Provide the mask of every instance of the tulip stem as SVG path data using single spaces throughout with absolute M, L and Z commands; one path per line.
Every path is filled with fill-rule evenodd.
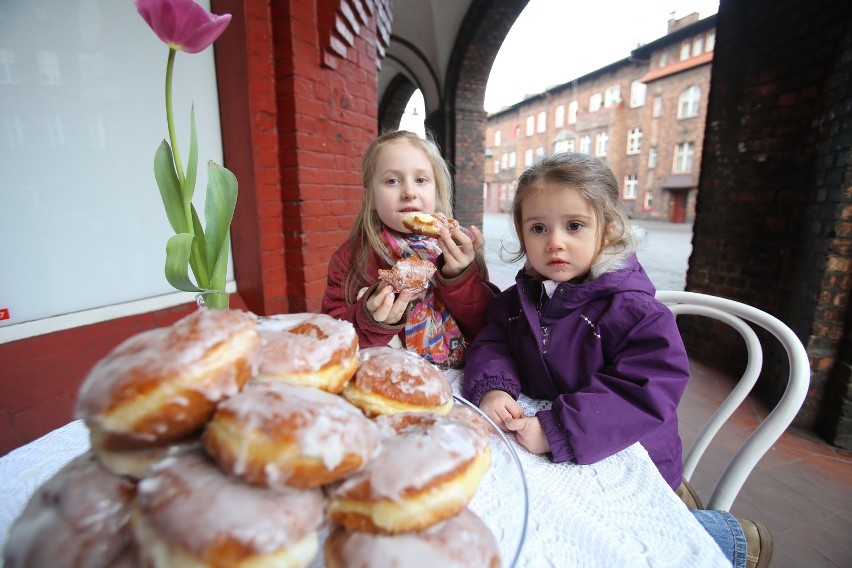
M 174 118 L 172 100 L 172 89 L 174 64 L 177 50 L 170 46 L 168 58 L 165 86 L 165 96 L 167 124 L 171 146 L 172 155 L 184 204 L 183 212 L 188 232 L 195 235 L 191 203 L 186 202 L 187 190 L 187 183 L 179 153 L 174 123 Z M 209 276 L 207 266 L 202 262 L 198 238 L 194 238 L 192 242 L 189 263 L 199 287 L 206 289 L 209 285 Z
M 173 74 L 176 51 L 174 48 L 170 48 L 168 58 L 165 85 L 165 91 L 166 115 L 169 135 L 173 156 L 180 185 L 183 187 L 185 179 L 182 163 L 180 159 L 174 124 L 172 98 L 172 90 Z

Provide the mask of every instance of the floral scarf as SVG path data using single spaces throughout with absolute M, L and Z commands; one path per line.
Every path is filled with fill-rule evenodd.
M 434 276 L 424 293 L 411 301 L 405 327 L 405 348 L 438 365 L 457 368 L 463 366 L 466 342 L 455 320 L 436 291 L 436 284 Z M 435 263 L 442 251 L 438 245 L 437 239 L 414 234 L 404 235 L 392 231 L 384 227 L 380 236 L 387 249 L 383 252 L 384 260 L 392 266 L 400 259 L 415 256 Z

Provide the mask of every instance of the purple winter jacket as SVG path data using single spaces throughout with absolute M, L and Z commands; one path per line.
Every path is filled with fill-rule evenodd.
M 552 408 L 537 414 L 550 445 L 553 462 L 595 463 L 640 441 L 672 489 L 679 487 L 682 477 L 682 450 L 676 411 L 689 377 L 689 365 L 685 349 L 672 312 L 654 298 L 655 288 L 634 255 L 629 255 L 618 269 L 581 284 L 560 283 L 539 314 L 539 296 L 545 293 L 540 283 L 519 271 L 515 284 L 492 301 L 487 312 L 485 325 L 467 351 L 463 386 L 465 397 L 478 406 L 483 393 L 497 388 L 517 398 L 520 392 L 532 398 L 553 401 Z

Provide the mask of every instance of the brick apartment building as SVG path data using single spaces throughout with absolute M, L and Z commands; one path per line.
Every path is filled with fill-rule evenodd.
M 606 159 L 622 183 L 622 198 L 626 208 L 637 218 L 666 220 L 677 223 L 694 220 L 695 206 L 715 38 L 715 15 L 700 20 L 697 12 L 680 19 L 669 21 L 666 35 L 635 50 L 626 58 L 518 103 L 489 116 L 486 130 L 485 209 L 492 212 L 509 210 L 517 178 L 539 156 L 566 151 L 590 153 Z

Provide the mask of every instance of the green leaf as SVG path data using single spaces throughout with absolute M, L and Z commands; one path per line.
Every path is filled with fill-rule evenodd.
M 155 153 L 154 170 L 155 177 L 170 225 L 176 233 L 186 233 L 189 229 L 186 224 L 180 185 L 175 170 L 171 147 L 164 139 Z
M 234 212 L 238 193 L 238 185 L 236 177 L 228 170 L 212 161 L 208 161 L 208 183 L 205 207 L 206 237 L 206 258 L 216 262 L 211 272 L 212 282 L 223 286 L 227 269 L 230 227 Z
M 185 182 L 185 186 L 183 189 L 183 202 L 185 208 L 190 206 L 193 197 L 196 184 L 197 174 L 198 153 L 197 144 L 197 135 L 194 111 L 194 103 L 191 108 L 190 125 L 190 143 Z
M 176 289 L 189 292 L 196 292 L 201 291 L 190 279 L 188 273 L 188 267 L 194 236 L 189 233 L 180 233 L 171 237 L 168 241 L 166 247 L 167 254 L 165 268 L 165 275 L 168 282 Z
M 193 204 L 190 204 L 193 228 L 196 239 L 193 243 L 193 248 L 195 251 L 195 256 L 198 260 L 198 265 L 193 266 L 193 270 L 200 287 L 205 288 L 211 287 L 209 282 L 211 270 L 209 260 L 206 251 L 206 240 L 204 228 L 202 227 L 200 219 Z

